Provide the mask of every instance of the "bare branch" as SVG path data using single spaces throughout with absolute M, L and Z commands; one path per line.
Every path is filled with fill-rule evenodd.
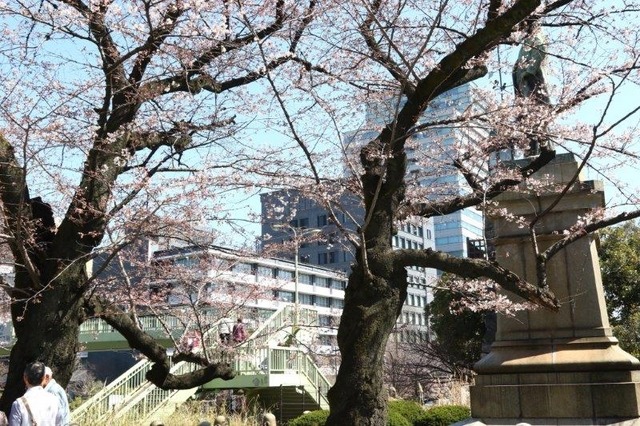
M 209 363 L 201 356 L 184 354 L 174 357 L 176 361 L 185 360 L 206 366 L 194 372 L 178 376 L 169 373 L 170 363 L 165 348 L 157 343 L 154 338 L 150 336 L 140 329 L 132 318 L 125 312 L 107 302 L 96 297 L 92 297 L 85 305 L 90 315 L 101 318 L 119 332 L 127 341 L 131 348 L 137 349 L 155 363 L 151 370 L 147 374 L 147 379 L 159 387 L 165 389 L 189 389 L 206 383 L 216 378 L 229 379 L 234 377 L 232 368 L 226 363 Z
M 435 268 L 444 272 L 450 272 L 465 278 L 488 278 L 494 281 L 504 288 L 529 301 L 553 310 L 558 310 L 560 305 L 555 296 L 546 288 L 541 288 L 525 281 L 514 273 L 495 262 L 480 259 L 460 258 L 430 249 L 423 250 L 397 250 L 393 252 L 394 264 L 404 267 L 417 266 Z

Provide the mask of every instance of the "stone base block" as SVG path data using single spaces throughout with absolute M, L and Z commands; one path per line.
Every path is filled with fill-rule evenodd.
M 481 375 L 486 374 L 523 373 L 557 371 L 573 372 L 580 371 L 588 372 L 601 371 L 619 371 L 640 370 L 640 362 L 619 347 L 614 337 L 604 337 L 553 339 L 539 339 L 498 341 L 494 343 L 489 354 L 475 364 L 474 370 Z
M 562 372 L 523 374 L 503 374 L 481 375 L 476 378 L 476 383 L 470 388 L 472 416 L 477 419 L 561 419 L 631 419 L 640 417 L 640 383 L 637 370 L 628 372 L 595 372 L 591 373 L 581 372 Z
M 452 426 L 584 426 L 600 425 L 615 426 L 640 426 L 640 419 L 630 419 L 622 420 L 618 418 L 610 419 L 496 419 L 487 422 L 473 418 L 456 423 Z

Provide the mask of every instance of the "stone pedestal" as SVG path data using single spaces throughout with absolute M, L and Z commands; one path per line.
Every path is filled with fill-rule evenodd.
M 549 263 L 547 269 L 548 285 L 563 305 L 557 313 L 543 309 L 519 312 L 515 317 L 499 316 L 496 338 L 490 353 L 474 366 L 477 376 L 471 391 L 472 416 L 486 424 L 603 424 L 602 421 L 617 422 L 640 417 L 640 362 L 619 347 L 616 339 L 612 336 L 605 305 L 595 241 L 589 235 L 560 251 Z M 562 238 L 563 231 L 575 224 L 579 217 L 604 204 L 604 192 L 598 182 L 578 181 L 553 209 L 538 222 L 536 230 L 540 252 Z M 577 164 L 570 154 L 560 156 L 536 174 L 536 179 L 547 180 L 544 188 L 536 193 L 514 192 L 503 194 L 497 201 L 512 214 L 529 218 L 543 211 L 557 199 L 558 193 L 577 171 Z M 537 282 L 535 257 L 528 228 L 523 228 L 501 217 L 495 217 L 496 261 L 532 283 Z

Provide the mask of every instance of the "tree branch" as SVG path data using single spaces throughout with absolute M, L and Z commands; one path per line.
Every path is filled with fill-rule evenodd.
M 219 378 L 227 380 L 235 377 L 232 368 L 226 363 L 210 363 L 203 357 L 193 354 L 182 354 L 173 358 L 177 361 L 183 360 L 196 363 L 205 367 L 196 371 L 178 376 L 170 374 L 170 361 L 166 353 L 166 349 L 157 343 L 155 339 L 140 329 L 130 316 L 125 312 L 107 302 L 96 297 L 92 297 L 86 304 L 86 310 L 91 316 L 103 319 L 126 339 L 130 347 L 138 350 L 153 362 L 154 366 L 147 374 L 147 379 L 159 387 L 165 389 L 188 389 L 205 384 L 214 379 Z
M 574 242 L 598 230 L 640 217 L 640 210 L 629 212 L 624 212 L 613 217 L 596 221 L 588 224 L 583 227 L 572 232 L 564 238 L 556 242 L 539 255 L 538 256 L 538 261 L 544 265 L 556 254 L 561 250 L 565 248 Z
M 43 262 L 42 254 L 46 257 L 46 253 L 34 253 L 27 245 L 29 241 L 37 245 L 36 236 L 32 234 L 31 222 L 33 218 L 28 188 L 25 175 L 27 171 L 18 163 L 13 146 L 0 132 L 0 194 L 2 202 L 4 228 L 11 237 L 7 241 L 13 255 L 16 266 L 21 265 L 27 271 L 33 286 L 37 287 L 41 285 L 40 275 L 37 266 L 31 257 L 32 253 L 40 256 Z
M 515 169 L 519 177 L 504 179 L 494 183 L 485 190 L 476 190 L 470 194 L 456 197 L 452 199 L 434 203 L 423 203 L 409 206 L 409 210 L 414 214 L 425 217 L 429 217 L 443 215 L 450 213 L 469 207 L 477 205 L 486 200 L 491 199 L 516 186 L 521 183 L 532 174 L 550 162 L 555 156 L 555 151 L 546 149 L 542 149 L 541 154 L 525 166 L 521 167 L 516 166 Z
M 423 250 L 399 250 L 393 251 L 394 264 L 401 267 L 418 266 L 438 269 L 444 272 L 449 272 L 464 278 L 479 278 L 483 277 L 491 279 L 507 290 L 529 301 L 552 310 L 557 311 L 560 305 L 553 293 L 546 289 L 531 284 L 521 278 L 514 273 L 495 262 L 480 259 L 460 258 L 430 249 Z

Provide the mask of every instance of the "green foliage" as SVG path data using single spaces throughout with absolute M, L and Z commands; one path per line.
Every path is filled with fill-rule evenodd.
M 599 252 L 603 283 L 608 310 L 614 325 L 622 324 L 630 320 L 631 316 L 640 309 L 640 228 L 636 223 L 628 222 L 621 226 L 613 227 L 601 231 Z
M 640 356 L 640 337 L 638 333 L 640 329 L 640 228 L 636 223 L 628 222 L 623 225 L 606 229 L 600 232 L 599 256 L 605 297 L 614 335 L 619 339 L 620 347 L 636 357 Z
M 90 398 L 77 397 L 72 399 L 69 402 L 69 407 L 71 411 L 75 410 L 76 409 L 89 399 Z
M 640 359 L 640 312 L 636 311 L 629 316 L 625 321 L 613 327 L 613 332 L 615 336 L 619 341 L 620 347 L 635 357 Z
M 413 423 L 406 418 L 399 412 L 393 410 L 389 407 L 388 415 L 388 419 L 387 426 L 412 426 Z
M 451 303 L 460 298 L 458 294 L 447 289 L 447 282 L 452 277 L 445 275 L 441 279 L 437 287 L 444 287 L 435 291 L 433 300 L 429 306 L 429 312 L 432 328 L 437 337 L 438 350 L 446 364 L 466 369 L 470 369 L 476 361 L 480 359 L 482 346 L 482 340 L 484 332 L 484 322 L 482 313 L 465 310 L 461 312 L 451 313 L 450 308 Z
M 410 401 L 391 401 L 388 407 L 388 426 L 411 426 L 417 420 L 426 413 L 418 404 Z M 326 410 L 316 410 L 293 419 L 288 422 L 288 426 L 323 426 L 328 418 L 329 412 Z M 404 416 L 405 413 L 412 418 Z M 420 416 L 416 417 L 419 412 Z
M 324 426 L 329 414 L 329 410 L 316 410 L 303 415 L 289 421 L 287 426 Z
M 390 413 L 393 412 L 401 414 L 405 418 L 412 424 L 423 417 L 425 413 L 425 411 L 420 404 L 414 401 L 402 400 L 395 400 L 389 402 L 388 407 Z
M 459 421 L 469 418 L 471 415 L 470 409 L 468 407 L 457 405 L 445 405 L 429 408 L 421 419 L 414 423 L 415 426 L 448 426 Z

